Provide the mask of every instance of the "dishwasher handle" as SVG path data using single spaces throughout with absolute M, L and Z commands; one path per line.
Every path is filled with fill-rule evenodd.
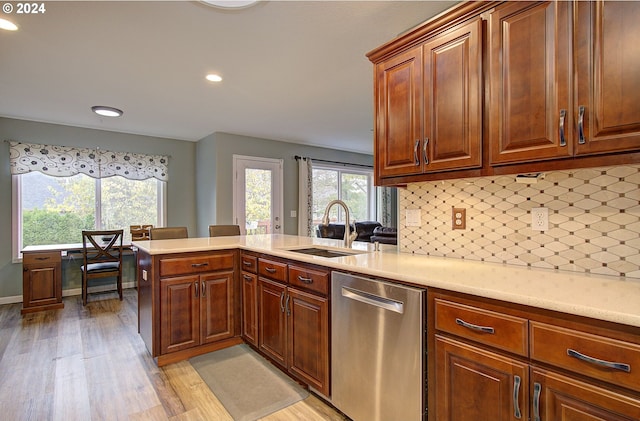
M 341 289 L 341 293 L 343 297 L 381 308 L 387 310 L 402 314 L 404 313 L 404 303 L 398 301 L 357 290 L 343 286 Z

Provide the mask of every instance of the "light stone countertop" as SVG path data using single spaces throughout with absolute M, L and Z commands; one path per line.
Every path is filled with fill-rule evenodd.
M 580 273 L 563 272 L 457 259 L 432 257 L 397 252 L 395 247 L 381 245 L 381 251 L 373 252 L 373 244 L 355 242 L 353 248 L 364 253 L 342 257 L 328 258 L 293 252 L 288 249 L 302 248 L 312 245 L 342 249 L 342 241 L 276 234 L 270 235 L 194 238 L 170 240 L 137 241 L 132 244 L 151 255 L 218 250 L 236 248 L 324 266 L 334 269 L 352 271 L 375 277 L 383 277 L 426 287 L 433 287 L 531 306 L 640 327 L 640 281 L 628 281 L 623 278 L 585 275 Z

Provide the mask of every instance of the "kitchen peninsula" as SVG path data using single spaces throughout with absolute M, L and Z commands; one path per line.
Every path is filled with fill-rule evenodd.
M 149 350 L 160 365 L 247 340 L 243 323 L 245 317 L 243 283 L 251 280 L 277 277 L 280 269 L 285 280 L 288 267 L 290 280 L 293 272 L 319 275 L 324 283 L 333 269 L 427 289 L 427 327 L 429 414 L 442 414 L 456 405 L 456 395 L 448 390 L 448 384 L 463 387 L 462 381 L 445 379 L 447 366 L 457 354 L 468 360 L 473 354 L 478 356 L 479 365 L 470 370 L 476 373 L 495 362 L 491 369 L 505 375 L 496 382 L 495 394 L 508 404 L 505 411 L 533 412 L 542 410 L 541 404 L 551 405 L 555 398 L 545 384 L 568 382 L 579 391 L 586 390 L 617 403 L 610 409 L 640 417 L 640 371 L 626 366 L 640 367 L 640 283 L 624 279 L 462 260 L 430 257 L 397 252 L 394 247 L 375 252 L 371 243 L 354 243 L 353 254 L 329 258 L 299 253 L 294 250 L 314 246 L 340 250 L 342 241 L 283 235 L 245 236 L 133 242 L 138 251 L 139 307 L 139 330 Z M 195 324 L 165 318 L 167 306 L 179 306 L 190 300 L 189 315 L 173 311 L 173 317 L 201 321 Z M 196 330 L 194 342 L 172 350 L 165 345 L 185 336 L 184 325 Z M 604 354 L 612 361 L 622 360 L 621 370 L 591 366 L 602 363 Z M 316 295 L 325 308 L 318 306 L 318 317 L 326 317 L 328 293 Z M 269 277 L 259 269 L 260 261 L 279 265 Z M 203 315 L 213 310 L 211 294 L 217 294 L 216 305 L 225 311 L 213 317 Z M 575 358 L 574 349 L 599 355 L 600 359 L 580 353 Z M 326 377 L 323 389 L 320 394 L 331 397 Z M 625 395 L 623 407 L 611 393 Z M 493 323 L 496 331 L 475 332 Z M 205 339 L 212 334 L 215 339 L 209 342 Z

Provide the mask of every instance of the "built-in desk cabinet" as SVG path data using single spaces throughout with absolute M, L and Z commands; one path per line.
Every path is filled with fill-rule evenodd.
M 51 251 L 23 251 L 23 303 L 22 314 L 38 311 L 63 308 L 62 294 L 61 254 L 60 250 L 53 250 Z
M 632 421 L 640 419 L 640 370 L 635 368 L 640 366 L 640 329 L 558 314 L 474 297 L 431 290 L 429 294 L 430 344 L 435 351 L 430 356 L 430 380 L 429 413 L 432 420 L 476 421 L 480 419 L 553 421 L 588 420 Z

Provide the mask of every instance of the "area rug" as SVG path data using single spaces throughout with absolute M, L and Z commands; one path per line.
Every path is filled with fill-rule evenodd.
M 190 362 L 235 421 L 250 421 L 257 420 L 303 399 L 308 396 L 309 393 L 245 344 L 241 344 L 210 353 L 191 358 Z

